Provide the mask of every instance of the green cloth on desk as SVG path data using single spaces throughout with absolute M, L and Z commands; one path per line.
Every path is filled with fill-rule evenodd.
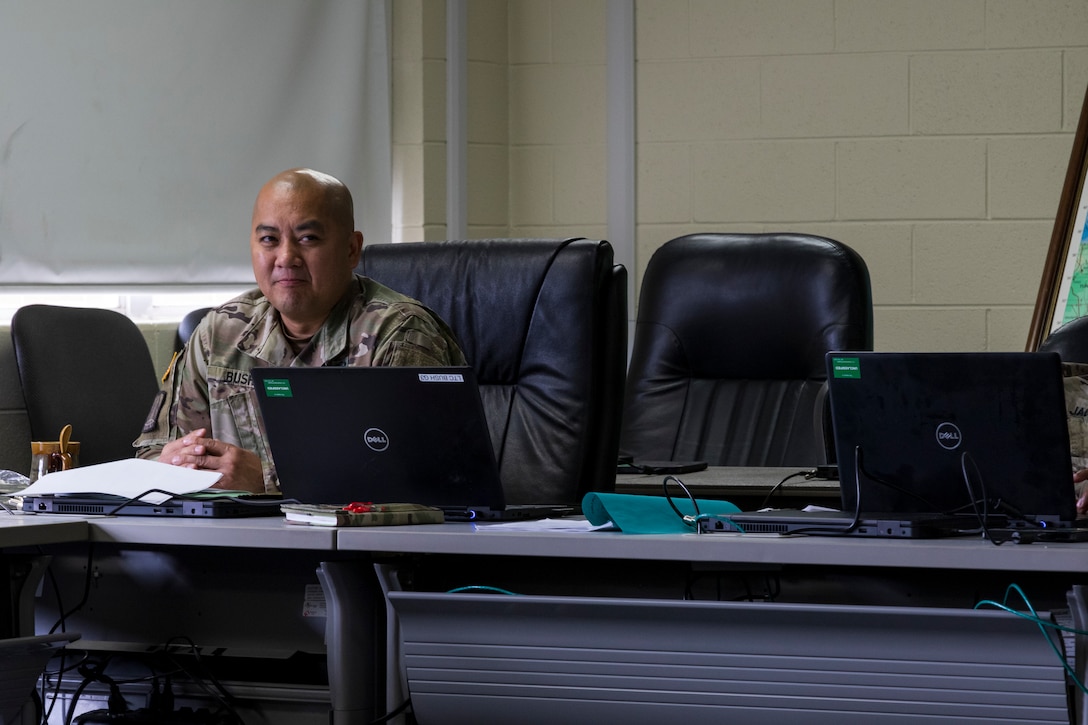
M 666 497 L 634 494 L 597 493 L 592 492 L 585 495 L 582 502 L 582 511 L 591 524 L 598 526 L 611 522 L 623 532 L 634 534 L 667 534 L 696 532 L 696 528 L 686 523 L 673 509 Z M 741 509 L 726 501 L 697 499 L 700 514 L 723 514 L 738 513 Z M 673 497 L 673 502 L 684 515 L 695 515 L 691 501 L 685 497 Z

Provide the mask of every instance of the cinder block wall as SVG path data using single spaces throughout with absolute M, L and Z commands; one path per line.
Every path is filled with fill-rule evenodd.
M 809 231 L 841 239 L 866 257 L 874 283 L 876 348 L 908 350 L 1023 350 L 1088 76 L 1088 2 L 799 0 L 780 2 L 639 0 L 636 4 L 638 72 L 638 259 L 641 266 L 658 245 L 679 234 L 716 229 Z
M 863 253 L 874 284 L 878 350 L 1023 350 L 1088 76 L 1088 4 L 1080 0 L 636 0 L 637 240 L 611 240 L 635 246 L 637 284 L 652 252 L 671 237 L 698 231 L 807 231 L 840 239 Z M 469 4 L 469 231 L 471 235 L 607 237 L 607 0 L 472 0 Z M 398 0 L 394 8 L 394 128 L 403 217 L 397 223 L 401 239 L 445 238 L 444 5 L 440 0 Z

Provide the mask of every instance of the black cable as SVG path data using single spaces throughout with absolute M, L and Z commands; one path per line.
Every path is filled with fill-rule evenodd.
M 225 688 L 204 662 L 194 641 L 185 636 L 177 636 L 169 639 L 164 645 L 167 658 L 194 682 L 212 697 L 235 718 L 236 722 L 240 724 L 244 723 L 243 719 L 238 715 L 233 706 L 233 697 Z M 188 645 L 194 659 L 206 675 L 205 677 L 197 677 L 176 660 L 170 652 L 171 644 L 176 641 L 182 641 Z M 211 682 L 215 689 L 208 687 L 204 680 Z
M 178 494 L 167 490 L 152 488 L 144 491 L 137 495 L 127 499 L 108 511 L 103 515 L 115 515 L 121 510 L 131 504 L 142 501 L 143 497 L 153 493 L 169 495 L 173 501 L 198 501 L 207 500 L 206 497 L 201 497 Z M 301 503 L 295 499 L 287 499 L 279 497 L 259 500 L 236 496 L 222 496 L 221 498 L 236 503 L 261 507 L 278 506 L 284 503 Z
M 794 478 L 801 477 L 808 479 L 816 473 L 814 469 L 809 471 L 801 471 L 787 475 L 770 489 L 766 495 L 759 508 L 762 509 L 769 507 L 771 499 L 778 490 L 786 483 Z
M 960 457 L 960 465 L 962 477 L 967 490 L 970 505 L 978 522 L 980 531 L 985 539 L 997 546 L 1003 544 L 1004 540 L 997 540 L 991 535 L 988 524 L 989 509 L 987 488 L 979 470 L 973 459 L 968 452 L 964 451 Z M 979 506 L 979 502 L 971 482 L 971 477 L 968 471 L 968 462 L 978 476 L 981 493 L 981 510 Z
M 71 725 L 73 722 L 74 713 L 79 700 L 84 690 L 91 684 L 92 680 L 88 678 L 85 678 L 73 693 L 71 701 L 65 720 L 65 725 Z
M 411 706 L 411 699 L 409 697 L 393 710 L 383 716 L 371 721 L 370 725 L 380 725 L 381 723 L 385 723 L 404 712 Z
M 676 514 L 686 525 L 697 528 L 699 519 L 701 514 L 697 501 L 693 495 L 683 482 L 677 477 L 673 475 L 666 475 L 662 482 L 665 499 Z M 668 486 L 670 481 L 678 485 L 691 503 L 694 511 L 694 515 L 686 515 L 680 511 L 674 502 L 669 492 Z
M 62 606 L 59 587 L 51 568 L 47 570 L 54 589 L 60 615 L 58 619 L 50 629 L 48 634 L 53 634 L 59 626 L 61 632 L 66 632 L 66 620 L 81 609 L 88 602 L 93 576 L 94 541 L 87 541 L 87 561 L 83 595 L 80 601 L 70 610 L 65 612 Z
M 915 499 L 924 506 L 924 510 L 932 512 L 938 512 L 939 508 L 932 502 L 916 492 L 876 476 L 868 471 L 864 471 L 867 478 L 876 483 L 897 492 Z M 859 468 L 855 468 L 855 476 L 857 476 Z M 860 498 L 860 485 L 858 488 Z
M 110 687 L 111 713 L 113 707 L 119 706 L 114 697 L 114 693 L 116 689 L 116 684 L 110 677 L 105 674 L 105 670 L 111 660 L 111 656 L 107 656 L 103 661 L 93 663 L 87 659 L 76 668 L 84 678 L 73 694 L 65 722 L 66 725 L 71 725 L 77 704 L 84 690 L 93 682 L 101 682 L 106 684 Z M 120 696 L 119 689 L 115 695 Z
M 990 503 L 988 496 L 988 490 L 979 468 L 966 450 L 961 456 L 961 470 L 968 493 L 970 505 L 979 523 L 979 530 L 985 538 L 995 545 L 1000 545 L 1008 541 L 1020 541 L 1020 534 L 1017 530 L 997 537 L 988 524 L 990 511 L 1000 512 L 1011 521 L 1028 525 L 1035 530 L 1045 530 L 1046 526 L 1019 511 L 1016 507 L 1000 498 Z M 979 497 L 975 493 L 967 467 L 968 462 L 975 472 L 981 492 L 981 510 L 979 506 Z M 969 530 L 961 533 L 975 533 Z
M 860 525 L 861 511 L 861 490 L 860 479 L 863 468 L 861 445 L 856 445 L 854 451 L 855 462 L 854 477 L 855 498 L 853 514 L 851 522 L 845 527 L 816 526 L 799 528 L 789 532 L 793 534 L 845 534 L 854 531 Z
M 63 647 L 50 659 L 59 659 L 58 669 L 53 673 L 45 671 L 40 679 L 40 698 L 44 709 L 40 721 L 45 724 L 51 721 L 53 711 L 59 699 L 65 673 L 79 668 L 89 657 L 88 652 L 82 651 L 82 656 L 78 662 L 69 666 L 65 664 L 67 655 L 73 652 L 71 647 Z M 52 693 L 47 696 L 47 684 L 50 674 L 55 674 L 55 683 L 52 689 Z M 43 706 L 47 698 L 49 705 L 47 709 Z

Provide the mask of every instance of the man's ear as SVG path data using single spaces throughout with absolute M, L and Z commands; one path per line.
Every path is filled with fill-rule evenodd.
M 358 231 L 354 231 L 349 241 L 349 260 L 352 270 L 356 267 L 359 261 L 364 240 L 362 233 Z

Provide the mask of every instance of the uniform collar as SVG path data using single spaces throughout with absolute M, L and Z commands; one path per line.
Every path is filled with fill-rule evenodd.
M 323 366 L 342 357 L 347 351 L 349 346 L 347 321 L 350 315 L 351 301 L 364 289 L 364 280 L 356 274 L 345 294 L 334 307 L 323 325 L 315 334 L 301 358 L 297 361 L 290 342 L 284 333 L 279 312 L 262 296 L 256 313 L 244 332 L 239 343 L 239 350 L 272 366 L 288 366 L 302 364 L 311 367 Z

